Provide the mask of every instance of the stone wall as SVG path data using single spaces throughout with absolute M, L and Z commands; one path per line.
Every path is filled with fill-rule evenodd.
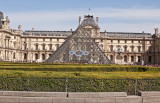
M 139 96 L 128 96 L 127 93 L 123 92 L 68 92 L 70 93 L 62 92 L 34 92 L 16 91 L 0 91 L 0 103 L 160 103 L 160 92 L 141 92 L 140 91 Z

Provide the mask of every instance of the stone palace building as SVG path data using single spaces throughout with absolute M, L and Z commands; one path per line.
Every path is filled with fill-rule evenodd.
M 112 62 L 118 64 L 160 64 L 160 38 L 158 30 L 158 28 L 155 28 L 155 34 L 145 33 L 144 32 L 140 33 L 118 32 L 109 32 L 105 31 L 101 33 L 100 28 L 98 25 L 98 17 L 96 17 L 96 21 L 93 16 L 87 15 L 88 16 L 84 16 L 84 20 L 79 17 L 79 25 L 86 29 L 91 36 L 92 38 L 101 49 Z M 73 34 L 75 32 L 71 30 L 69 31 L 37 31 L 32 28 L 32 30 L 27 31 L 23 31 L 21 30 L 21 26 L 19 25 L 17 30 L 14 30 L 10 28 L 10 21 L 8 17 L 8 15 L 5 19 L 2 12 L 0 12 L 0 61 L 29 62 L 42 62 L 46 61 L 57 48 L 64 42 L 67 37 L 68 36 Z M 122 56 L 120 57 L 118 53 L 118 48 L 122 48 Z

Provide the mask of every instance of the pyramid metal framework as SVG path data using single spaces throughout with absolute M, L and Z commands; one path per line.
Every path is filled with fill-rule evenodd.
M 79 26 L 75 32 L 72 35 L 68 36 L 64 43 L 46 60 L 46 63 L 78 63 L 95 64 L 111 64 L 111 62 L 103 52 L 94 41 L 88 33 L 83 27 Z

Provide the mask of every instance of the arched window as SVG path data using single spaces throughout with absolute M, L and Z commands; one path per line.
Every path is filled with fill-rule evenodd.
M 110 50 L 112 53 L 113 49 L 113 45 L 110 46 Z
M 13 55 L 13 59 L 15 59 L 16 58 L 15 53 L 14 51 Z
M 134 56 L 131 56 L 131 62 L 134 62 Z
M 152 58 L 152 57 L 150 55 L 148 59 L 150 60 L 148 60 L 151 64 Z
M 49 54 L 49 58 L 51 55 L 53 54 Z
M 27 44 L 28 43 L 24 42 L 24 50 L 27 50 Z
M 24 53 L 24 60 L 27 60 L 27 55 L 28 54 Z
M 42 60 L 45 60 L 45 54 L 42 54 Z
M 124 48 L 124 52 L 127 52 L 127 46 L 125 44 Z
M 16 48 L 16 43 L 14 41 L 14 48 Z
M 131 52 L 134 52 L 134 46 L 132 44 L 131 48 Z
M 43 44 L 42 47 L 43 50 L 45 50 L 45 44 Z
M 35 50 L 38 50 L 38 44 L 35 44 Z
M 36 61 L 38 58 L 38 54 L 36 52 L 35 57 Z
M 124 62 L 127 62 L 127 56 L 124 56 Z
M 141 57 L 139 55 L 138 57 L 138 62 L 142 61 L 141 60 Z
M 138 46 L 138 52 L 141 52 L 141 46 Z
M 60 48 L 59 47 L 59 44 L 56 44 L 56 49 Z
M 52 44 L 49 44 L 49 50 L 52 50 Z
M 113 61 L 113 55 L 110 55 L 110 61 Z
M 152 47 L 150 45 L 148 48 L 149 53 L 150 52 L 152 52 Z

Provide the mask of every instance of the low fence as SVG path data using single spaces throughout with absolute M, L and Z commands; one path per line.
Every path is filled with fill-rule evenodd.
M 136 94 L 140 91 L 160 91 L 160 79 L 89 79 L 77 78 L 79 79 L 73 78 L 7 78 L 1 77 L 0 80 L 0 90 L 3 91 L 34 91 L 53 92 L 127 92 L 128 95 L 138 95 Z

